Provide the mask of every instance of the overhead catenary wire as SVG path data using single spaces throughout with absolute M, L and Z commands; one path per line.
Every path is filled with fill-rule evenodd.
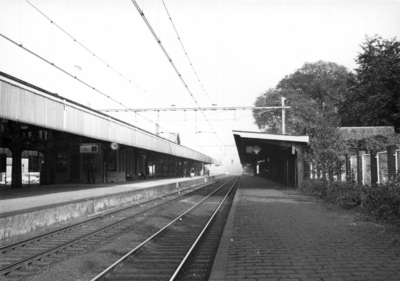
M 255 115 L 260 115 L 260 114 L 275 110 L 277 109 L 264 109 L 259 112 L 236 118 L 237 120 L 239 119 L 250 118 L 254 116 Z M 201 147 L 220 146 L 224 146 L 227 148 L 229 148 L 229 146 L 235 146 L 236 148 L 236 145 L 224 145 L 226 144 L 220 145 L 197 145 L 193 143 L 182 137 L 180 138 L 183 139 L 187 141 L 189 143 L 196 147 L 203 148 Z M 230 119 L 215 119 L 211 121 L 219 121 L 219 120 L 223 121 L 232 120 Z M 208 114 L 208 116 L 221 113 L 227 113 L 225 112 L 213 112 L 215 113 Z M 163 121 L 168 122 L 180 121 L 182 120 L 165 120 Z M 217 128 L 224 128 L 225 126 L 225 124 L 217 126 Z M 188 118 L 187 121 L 196 119 L 194 118 Z M 231 152 L 227 152 L 230 153 L 232 156 L 232 153 Z M 196 121 L 200 121 L 202 120 L 198 120 Z M 210 151 L 210 153 L 214 153 L 212 152 Z
M 177 36 L 177 38 L 180 44 L 189 63 L 202 89 L 212 104 L 214 104 L 214 103 L 208 94 L 199 77 L 193 65 L 192 61 L 191 61 L 187 52 L 185 48 L 181 39 L 181 37 L 178 33 L 177 29 L 167 8 L 165 3 L 164 0 L 162 0 L 163 5 L 165 9 L 170 21 Z
M 202 114 L 205 119 L 207 120 L 208 124 L 213 132 L 214 135 L 219 139 L 222 144 L 224 144 L 224 143 L 215 131 L 210 123 L 204 114 L 204 113 L 188 86 L 172 59 L 162 44 L 160 39 L 145 16 L 144 13 L 135 0 L 131 0 L 131 1 L 138 11 L 149 30 L 152 34 L 162 51 L 173 68 L 184 86 L 191 97 Z
M 144 89 L 132 82 L 133 81 L 124 75 L 101 58 L 92 51 L 63 28 L 54 21 L 37 7 L 28 0 L 25 1 L 30 5 L 39 13 L 49 21 L 50 21 L 51 25 L 56 27 L 60 30 L 71 39 L 89 53 L 95 58 L 104 64 L 105 66 L 113 71 L 118 75 L 128 81 L 147 94 L 167 104 L 167 102 L 156 96 L 148 92 Z M 185 87 L 198 107 L 200 107 L 197 101 L 191 92 L 188 86 L 172 61 L 171 57 L 170 57 L 165 49 L 162 45 L 160 40 L 145 17 L 143 11 L 139 7 L 135 1 L 132 1 L 142 16 L 153 35 L 157 40 L 171 64 L 179 76 Z M 60 68 L 53 63 L 54 66 L 59 69 L 73 77 L 89 87 L 92 87 L 92 88 L 107 97 L 107 95 L 97 90 L 82 80 Z M 201 109 L 200 108 L 201 113 L 207 121 L 209 125 L 213 132 L 222 143 L 224 142 L 220 138 L 216 133 L 212 126 L 209 122 Z M 181 46 L 184 50 L 187 57 L 191 66 L 197 77 L 197 73 L 194 68 L 180 39 Z M 164 2 L 163 3 L 165 8 L 167 12 L 175 30 L 176 34 L 178 34 L 175 25 L 174 25 L 167 9 Z M 112 100 L 115 102 L 126 108 L 124 105 L 116 100 Z M 160 125 L 156 122 L 154 122 L 142 116 L 145 119 L 155 124 Z M 203 90 L 205 88 L 202 86 Z M 22 43 L 19 45 L 22 46 Z
M 65 74 L 73 78 L 94 91 L 128 109 L 130 109 L 121 103 L 117 100 L 106 94 L 95 87 L 82 80 L 76 76 L 73 75 L 67 71 L 51 62 L 38 54 L 27 48 L 21 44 L 19 44 L 10 38 L 5 35 L 1 33 L 0 32 L 0 37 L 2 37 L 13 44 L 17 46 L 18 46 L 32 55 L 36 57 L 50 65 L 54 67 Z M 150 122 L 157 125 L 162 129 L 166 131 L 170 130 L 166 128 L 161 126 L 155 122 L 139 114 L 138 115 Z M 185 139 L 188 143 L 191 143 L 191 142 L 186 139 L 181 137 L 181 139 Z M 192 143 L 195 147 L 199 147 L 198 146 Z M 144 129 L 138 128 L 142 131 Z
M 29 0 L 25 0 L 28 4 L 32 6 L 35 10 L 48 20 L 49 20 L 51 24 L 55 26 L 76 43 L 89 53 L 90 53 L 92 57 L 93 57 L 100 61 L 101 63 L 114 72 L 119 76 L 136 87 L 138 89 L 146 94 L 150 95 L 153 98 L 162 102 L 166 104 L 170 104 L 168 102 L 149 92 L 135 83 L 129 78 L 105 61 L 100 57 L 97 55 L 72 35 L 55 22 L 48 16 L 37 7 L 30 2 Z
M 38 54 L 27 48 L 21 44 L 19 44 L 10 38 L 1 33 L 0 32 L 0 37 L 2 37 L 17 46 L 18 46 L 24 50 L 38 58 L 43 61 L 59 70 L 65 74 L 73 78 L 89 88 L 107 98 L 116 103 L 120 105 L 128 110 L 132 110 L 130 108 L 103 92 L 98 89 L 92 85 L 89 84 L 78 77 L 72 74 L 41 56 Z M 160 125 L 155 122 L 139 114 L 138 115 L 152 123 L 158 125 Z M 163 130 L 169 130 L 167 129 L 160 126 Z
M 255 115 L 259 115 L 263 113 L 271 111 L 277 109 L 267 109 L 256 113 L 252 113 L 252 114 L 239 117 L 236 118 L 236 120 L 253 117 Z M 189 118 L 185 119 L 185 121 L 189 121 L 206 122 L 206 120 L 198 119 L 196 120 L 195 116 L 194 118 Z M 220 119 L 208 119 L 211 121 L 228 121 L 234 119 L 232 118 L 224 118 Z M 165 119 L 162 121 L 167 122 L 180 122 L 183 120 L 179 119 Z M 220 111 L 222 112 L 214 112 L 206 115 L 206 116 L 210 117 L 208 116 L 219 114 L 225 114 L 228 112 L 224 111 Z
M 0 32 L 0 37 L 4 38 L 9 42 L 19 47 L 30 54 L 48 64 L 52 66 L 68 76 L 76 80 L 87 87 L 101 95 L 120 105 L 130 111 L 130 108 L 129 108 L 117 100 L 113 98 L 109 95 L 100 90 L 93 85 L 90 84 L 81 79 L 76 75 L 72 74 L 49 60 L 45 58 L 39 54 L 24 46 L 22 41 L 21 34 L 19 37 L 19 43 L 18 43 L 9 37 L 1 33 Z M 151 123 L 158 125 L 160 129 L 166 131 L 170 130 L 145 117 L 137 113 L 141 117 Z M 181 138 L 192 144 L 193 146 L 198 147 L 198 146 L 192 143 L 185 138 L 181 137 Z M 140 130 L 147 131 L 141 128 L 134 126 Z M 56 23 L 51 21 L 51 26 Z M 73 41 L 76 42 L 78 41 Z

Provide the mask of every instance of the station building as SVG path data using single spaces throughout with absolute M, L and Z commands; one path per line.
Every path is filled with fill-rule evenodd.
M 73 101 L 52 93 L 0 71 L 0 185 L 10 183 L 12 187 L 21 187 L 23 183 L 39 183 L 43 185 L 61 183 L 89 183 L 93 181 L 97 183 L 114 183 L 135 180 L 146 177 L 156 177 L 189 176 L 191 171 L 200 174 L 204 172 L 204 165 L 211 164 L 220 164 L 221 161 L 179 144 L 179 136 L 172 140 L 159 136 Z

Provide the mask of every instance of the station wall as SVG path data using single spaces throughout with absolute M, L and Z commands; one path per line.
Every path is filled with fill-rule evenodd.
M 394 145 L 386 147 L 386 150 L 378 151 L 361 150 L 354 154 L 343 155 L 340 159 L 340 164 L 337 171 L 335 171 L 333 176 L 334 180 L 345 181 L 352 181 L 366 185 L 377 184 L 384 183 L 393 178 L 399 173 L 400 165 L 400 147 Z M 323 178 L 324 176 L 321 171 L 318 171 L 317 167 L 309 164 L 309 174 L 306 176 L 312 179 Z

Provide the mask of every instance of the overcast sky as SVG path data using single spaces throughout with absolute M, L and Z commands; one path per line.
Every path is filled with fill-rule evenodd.
M 188 86 L 189 93 L 168 61 L 132 2 L 128 0 L 30 0 L 31 6 L 26 0 L 0 0 L 0 33 L 22 45 L 128 107 L 195 107 L 191 92 L 200 106 L 232 106 L 253 105 L 256 97 L 274 86 L 286 75 L 292 73 L 306 62 L 315 62 L 319 60 L 334 62 L 352 70 L 357 67 L 354 61 L 366 36 L 379 35 L 386 39 L 395 37 L 400 38 L 400 1 L 281 1 L 163 0 L 197 74 L 191 68 L 174 31 L 163 4 L 160 0 L 136 0 L 140 7 Z M 122 107 L 8 41 L 0 36 L 0 70 L 37 86 L 96 109 Z M 204 120 L 201 113 L 160 113 L 161 131 L 180 132 L 184 144 L 191 146 L 203 146 L 204 152 L 223 157 L 226 149 L 212 145 L 234 145 L 232 130 L 258 131 L 249 111 L 223 113 L 206 111 L 208 122 Z M 133 123 L 153 132 L 155 125 L 132 113 L 113 113 L 114 117 Z M 55 23 L 96 55 L 94 56 L 60 30 Z M 142 113 L 144 117 L 157 122 L 158 118 L 156 113 Z M 228 146 L 226 151 L 236 154 L 236 147 Z M 45 18 L 41 13 L 50 18 L 53 22 Z M 208 132 L 217 131 L 217 136 Z M 196 134 L 196 130 L 207 133 Z

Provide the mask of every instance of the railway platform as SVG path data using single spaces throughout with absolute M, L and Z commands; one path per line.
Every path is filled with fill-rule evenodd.
M 370 280 L 400 280 L 400 248 L 395 237 L 400 237 L 398 229 L 389 230 L 389 228 L 374 222 L 361 219 L 357 213 L 326 204 L 312 197 L 305 196 L 294 190 L 287 189 L 278 184 L 259 177 L 242 176 L 241 185 L 238 190 L 228 218 L 209 280 L 213 281 L 232 280 L 319 280 L 327 281 Z
M 150 179 L 138 181 L 122 183 L 94 184 L 65 184 L 25 187 L 20 189 L 0 188 L 0 240 L 42 229 L 57 223 L 66 222 L 84 216 L 89 216 L 126 204 L 141 200 L 164 195 L 215 180 L 224 176 L 223 174 L 206 177 L 201 176 L 190 178 L 170 178 Z

